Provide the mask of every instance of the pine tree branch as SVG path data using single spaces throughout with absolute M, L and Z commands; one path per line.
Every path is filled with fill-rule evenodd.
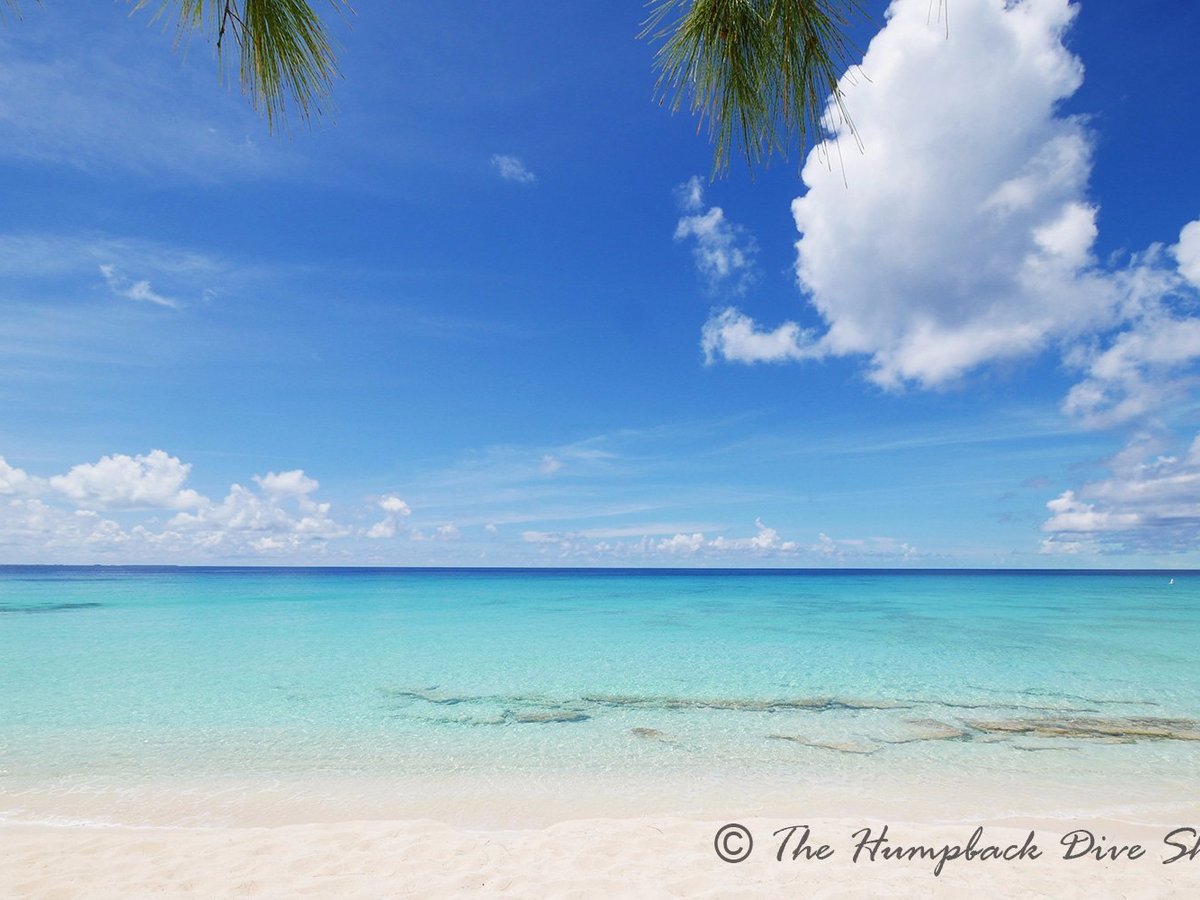
M 810 138 L 832 130 L 834 114 L 853 129 L 837 82 L 849 64 L 853 48 L 846 33 L 853 17 L 865 14 L 858 0 L 653 0 L 640 37 L 663 42 L 654 57 L 659 76 L 654 90 L 660 101 L 676 112 L 686 101 L 689 111 L 698 117 L 698 130 L 706 126 L 714 148 L 713 175 L 726 175 L 735 146 L 752 170 L 777 152 L 786 157 L 791 148 L 803 150 Z

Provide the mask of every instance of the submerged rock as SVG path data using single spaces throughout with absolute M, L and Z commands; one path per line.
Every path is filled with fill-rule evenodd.
M 473 727 L 480 726 L 497 726 L 510 724 L 509 719 L 503 714 L 488 716 L 474 716 L 468 715 L 439 717 L 424 720 L 443 725 L 452 725 Z
M 911 705 L 896 701 L 875 701 L 830 697 L 817 697 L 778 699 L 709 698 L 656 697 L 598 694 L 581 697 L 584 702 L 597 705 L 625 708 L 667 710 L 701 709 L 756 712 L 796 710 L 825 711 L 837 709 L 854 710 L 881 709 L 908 709 Z
M 98 602 L 59 602 L 61 603 L 20 605 L 0 604 L 0 613 L 20 613 L 33 614 L 51 612 L 59 612 L 99 608 L 103 605 Z
M 539 723 L 559 723 L 580 722 L 589 720 L 590 716 L 582 712 L 570 710 L 522 710 L 514 712 L 506 711 L 505 716 L 517 724 Z
M 969 740 L 971 736 L 970 732 L 965 728 L 932 719 L 905 719 L 904 724 L 913 728 L 910 736 L 894 740 L 887 741 L 887 743 L 902 744 L 925 741 L 954 740 Z
M 555 698 L 537 695 L 512 695 L 454 694 L 435 686 L 424 688 L 405 688 L 394 686 L 379 687 L 380 692 L 389 697 L 402 700 L 416 700 L 437 705 L 482 704 L 505 706 L 530 706 L 552 708 L 556 708 L 563 702 Z
M 927 701 L 951 709 L 980 710 L 1018 710 L 1048 714 L 1063 713 L 1095 713 L 1099 711 L 1093 707 L 1073 707 L 1049 706 L 1009 703 L 972 703 L 943 700 Z
M 635 727 L 630 730 L 630 734 L 636 737 L 648 740 L 663 742 L 671 742 L 670 736 L 664 732 L 655 728 L 645 727 Z
M 985 734 L 1017 735 L 1044 738 L 1081 739 L 1108 742 L 1131 742 L 1142 739 L 1165 740 L 1200 741 L 1200 720 L 1150 717 L 1106 718 L 1097 717 L 1079 718 L 1032 718 L 992 721 L 966 721 L 968 727 Z
M 840 742 L 820 741 L 797 735 L 787 735 L 774 734 L 768 735 L 768 739 L 789 741 L 809 747 L 851 754 L 866 755 L 874 753 L 882 748 L 878 745 L 867 742 Z
M 389 686 L 380 688 L 381 692 L 390 697 L 408 700 L 418 700 L 440 705 L 453 705 L 470 701 L 476 698 L 457 696 L 436 688 L 416 689 L 409 689 Z

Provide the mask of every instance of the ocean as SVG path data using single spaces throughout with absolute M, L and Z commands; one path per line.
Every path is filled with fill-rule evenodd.
M 938 820 L 1035 815 L 1169 817 L 1175 805 L 1191 798 L 1200 746 L 1200 573 L 813 570 L 480 570 L 0 567 L 0 820 L 184 825 L 362 818 L 437 818 L 469 824 L 531 824 L 575 813 L 616 816 L 647 813 L 775 815 L 829 811 L 884 817 L 920 808 Z

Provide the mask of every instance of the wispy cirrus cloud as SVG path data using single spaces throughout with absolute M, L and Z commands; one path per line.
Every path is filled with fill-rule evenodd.
M 151 26 L 152 9 L 133 14 L 122 4 L 81 4 L 67 12 L 26 3 L 23 18 L 0 29 L 0 79 L 5 100 L 0 106 L 0 156 L 20 163 L 67 168 L 88 173 L 134 175 L 158 181 L 228 182 L 232 180 L 289 177 L 305 168 L 305 160 L 295 145 L 272 140 L 265 125 L 237 91 L 221 90 L 213 58 L 200 37 L 193 48 L 172 29 Z
M 230 274 L 232 265 L 214 255 L 193 249 L 142 238 L 95 233 L 8 232 L 0 235 L 0 274 L 13 279 L 36 279 L 40 281 L 65 275 L 95 273 L 98 267 L 109 266 L 117 270 L 149 272 L 151 278 L 160 279 L 201 281 Z
M 11 374 L 15 384 L 33 377 L 39 381 L 60 379 L 96 365 L 125 367 L 160 363 L 172 356 L 181 340 L 190 344 L 203 340 L 195 330 L 164 342 L 161 331 L 171 317 L 160 315 L 164 309 L 199 313 L 212 298 L 241 289 L 267 276 L 261 264 L 244 265 L 192 249 L 150 240 L 93 233 L 56 234 L 41 232 L 0 233 L 0 297 L 6 312 L 0 319 L 0 374 Z M 206 347 L 214 349 L 221 345 L 206 341 Z
M 109 289 L 117 296 L 140 302 L 147 302 L 157 305 L 170 308 L 179 308 L 180 304 L 177 300 L 164 296 L 153 290 L 148 280 L 142 280 L 134 281 L 128 278 L 112 264 L 102 264 L 99 269 Z
M 296 168 L 294 161 L 271 145 L 248 135 L 261 135 L 262 127 L 252 115 L 231 105 L 237 100 L 213 89 L 211 79 L 201 85 L 171 62 L 169 45 L 156 51 L 164 56 L 162 64 L 142 60 L 136 65 L 120 52 L 78 54 L 65 52 L 74 39 L 65 37 L 53 44 L 57 49 L 49 59 L 38 59 L 22 39 L 27 22 L 0 38 L 5 57 L 0 64 L 0 84 L 5 85 L 5 103 L 0 106 L 0 155 L 33 163 L 93 171 L 132 171 L 142 175 L 209 182 L 251 177 L 278 177 Z M 103 36 L 77 36 L 81 44 Z M 45 53 L 44 44 L 35 52 Z

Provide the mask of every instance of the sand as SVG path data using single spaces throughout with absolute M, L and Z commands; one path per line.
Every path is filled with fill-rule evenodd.
M 8 825 L 1 827 L 0 898 L 318 897 L 343 898 L 502 896 L 507 897 L 956 897 L 983 896 L 1067 898 L 1152 898 L 1200 896 L 1200 858 L 1164 865 L 1162 860 L 1177 851 L 1162 842 L 1171 829 L 1200 822 L 1175 822 L 1165 826 L 1113 822 L 1013 821 L 985 824 L 981 845 L 1022 847 L 1031 829 L 1043 854 L 1040 859 L 951 859 L 935 877 L 935 859 L 852 860 L 856 831 L 869 826 L 876 837 L 885 823 L 848 819 L 799 822 L 748 818 L 742 822 L 756 838 L 750 857 L 736 865 L 719 860 L 713 842 L 721 822 L 679 818 L 573 820 L 529 830 L 473 830 L 425 820 L 398 822 L 371 821 L 198 829 Z M 1110 844 L 1142 843 L 1147 854 L 1136 860 L 1063 859 L 1059 836 L 1077 825 L 1107 835 Z M 970 838 L 974 824 L 886 823 L 892 844 L 962 845 Z M 771 833 L 798 823 L 810 826 L 810 845 L 829 844 L 834 854 L 826 859 L 790 859 L 798 833 L 793 832 L 782 862 L 775 860 L 780 840 Z M 726 844 L 734 852 L 746 845 L 736 834 Z

